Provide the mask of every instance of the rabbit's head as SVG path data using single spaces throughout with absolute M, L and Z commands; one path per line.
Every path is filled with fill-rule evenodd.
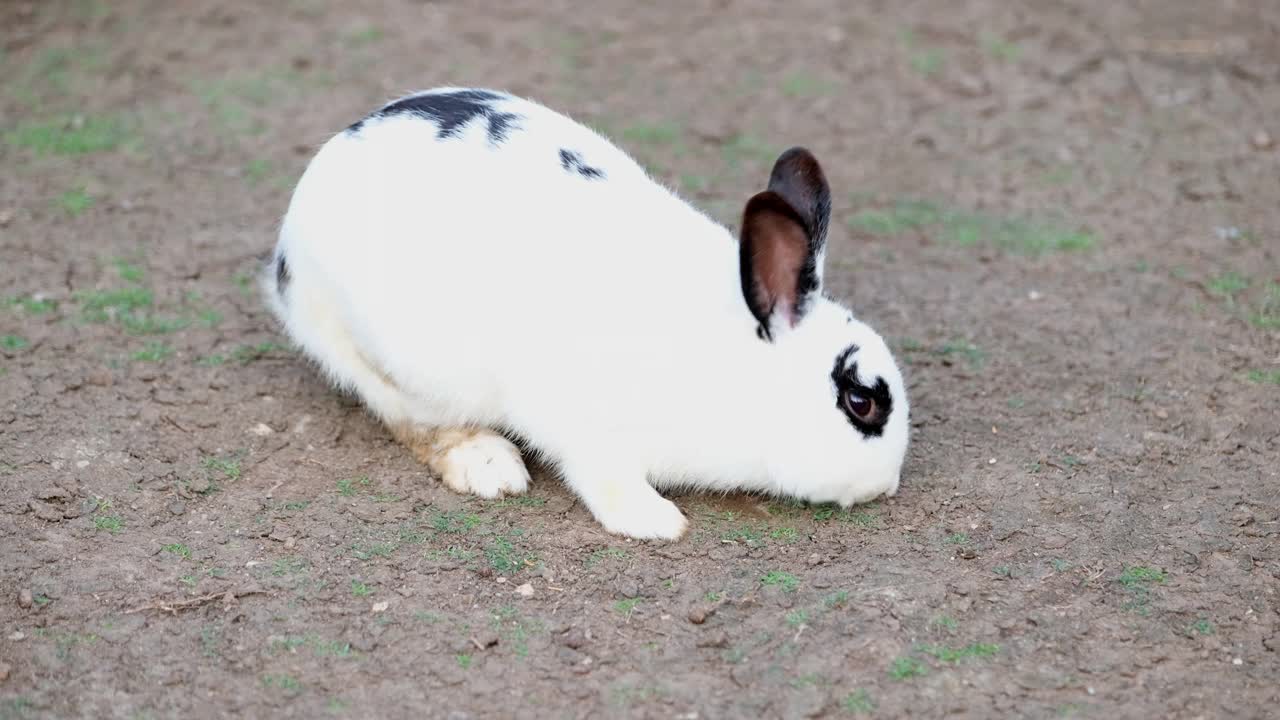
M 757 333 L 771 348 L 775 392 L 770 392 L 769 474 L 777 492 L 815 502 L 835 502 L 844 506 L 897 492 L 909 434 L 908 405 L 903 377 L 884 339 L 822 291 L 826 231 L 830 213 L 830 193 L 821 167 L 809 151 L 794 147 L 778 157 L 767 190 L 752 197 L 744 209 L 740 248 L 741 283 L 746 303 L 759 324 Z

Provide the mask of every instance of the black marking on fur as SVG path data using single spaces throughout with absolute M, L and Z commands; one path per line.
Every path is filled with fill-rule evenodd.
M 845 363 L 859 349 L 857 345 L 852 345 L 837 356 L 832 373 L 832 378 L 836 391 L 836 406 L 842 412 L 853 427 L 866 437 L 878 437 L 882 435 L 893 408 L 893 399 L 887 383 L 882 377 L 877 377 L 874 386 L 867 386 L 858 379 L 856 362 L 852 363 L 846 368 Z M 876 402 L 877 415 L 869 422 L 865 421 L 848 411 L 842 400 L 843 394 L 854 391 Z
M 284 255 L 280 254 L 277 258 L 276 265 L 276 290 L 282 297 L 291 281 L 291 275 Z
M 567 172 L 574 172 L 587 179 L 602 179 L 606 176 L 604 172 L 598 168 L 587 165 L 579 153 L 563 148 L 559 150 L 559 157 L 562 168 Z
M 464 128 L 478 118 L 484 118 L 488 122 L 487 132 L 490 143 L 496 145 L 507 139 L 512 131 L 519 129 L 520 115 L 497 110 L 493 103 L 510 97 L 493 91 L 481 89 L 466 89 L 443 92 L 432 92 L 405 98 L 387 105 L 348 127 L 347 132 L 358 133 L 366 120 L 400 114 L 411 114 L 423 117 L 438 125 L 437 139 L 457 138 Z

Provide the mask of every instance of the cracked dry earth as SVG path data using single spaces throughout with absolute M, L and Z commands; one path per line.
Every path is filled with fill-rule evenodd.
M 0 418 L 0 718 L 107 717 L 1045 717 L 1274 718 L 1280 695 L 1280 148 L 1280 6 L 1270 2 L 962 2 L 700 1 L 680 5 L 424 2 L 407 0 L 217 4 L 92 1 L 0 4 Z M 486 502 L 449 493 L 350 400 L 332 393 L 282 340 L 248 280 L 315 145 L 398 92 L 445 83 L 495 86 L 533 97 L 606 130 L 664 181 L 730 225 L 781 147 L 804 143 L 822 157 L 836 195 L 827 280 L 901 355 L 914 403 L 913 443 L 899 497 L 846 511 L 753 497 L 676 496 L 692 527 L 678 544 L 632 543 L 607 535 L 553 478 L 538 474 L 528 497 Z

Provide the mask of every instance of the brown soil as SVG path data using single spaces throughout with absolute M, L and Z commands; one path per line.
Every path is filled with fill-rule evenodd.
M 1280 6 L 1270 0 L 1103 2 L 875 2 L 716 0 L 682 3 L 465 2 L 85 2 L 0 3 L 0 289 L 0 717 L 836 717 L 1275 717 L 1280 688 Z M 729 223 L 783 146 L 807 144 L 823 159 L 837 197 L 829 271 L 832 289 L 893 340 L 906 363 L 916 420 L 901 496 L 847 513 L 756 498 L 678 497 L 692 532 L 672 546 L 610 538 L 553 478 L 537 478 L 530 498 L 490 503 L 449 493 L 354 403 L 333 393 L 282 341 L 247 278 L 268 249 L 291 186 L 318 142 L 400 91 L 446 83 L 507 87 L 607 129 L 661 176 Z

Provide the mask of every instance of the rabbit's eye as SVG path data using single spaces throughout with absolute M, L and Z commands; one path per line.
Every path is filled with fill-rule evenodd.
M 876 409 L 876 404 L 874 399 L 870 398 L 856 390 L 849 390 L 844 393 L 843 399 L 845 406 L 849 413 L 864 422 L 869 422 L 874 416 Z

